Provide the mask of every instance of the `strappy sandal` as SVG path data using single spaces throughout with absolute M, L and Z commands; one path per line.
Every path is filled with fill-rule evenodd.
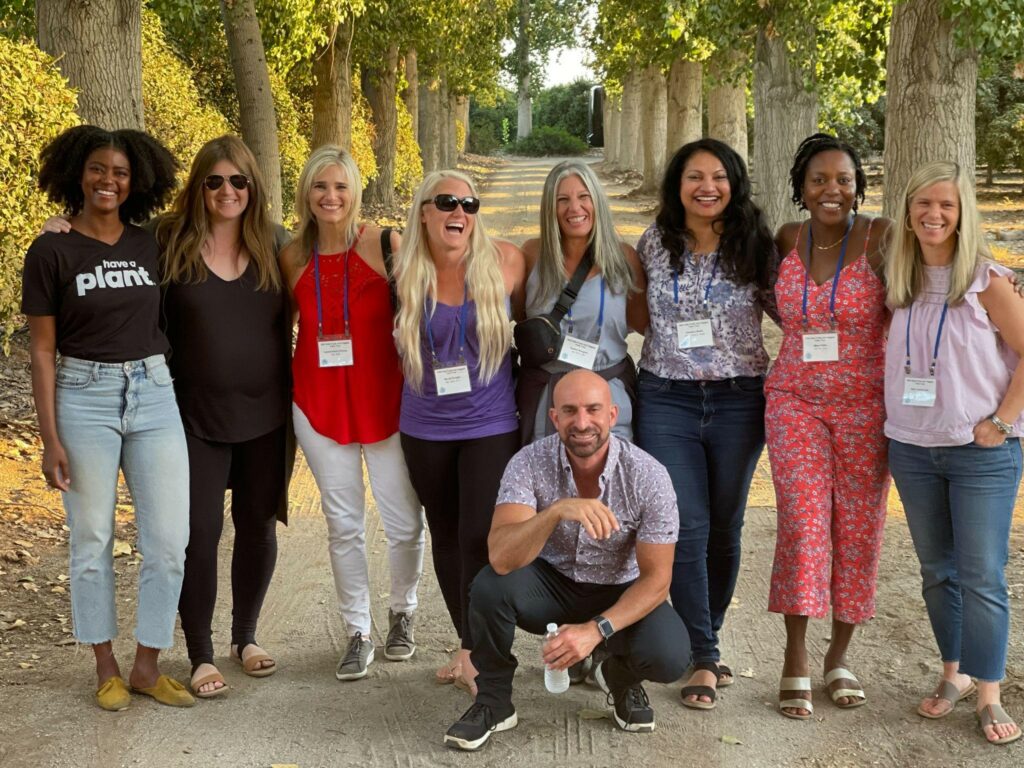
M 864 705 L 866 701 L 866 695 L 856 677 L 848 669 L 837 667 L 826 673 L 824 680 L 825 684 L 825 689 L 836 706 L 842 709 L 851 709 Z M 832 691 L 829 686 L 837 680 L 847 680 L 859 687 L 841 688 Z M 853 699 L 853 701 L 842 705 L 837 701 L 841 698 Z
M 779 710 L 785 717 L 798 720 L 810 720 L 813 713 L 813 702 L 808 698 L 792 698 L 779 701 Z M 811 682 L 809 677 L 783 677 L 780 681 L 779 689 L 781 693 L 785 691 L 811 691 Z M 807 714 L 797 714 L 786 710 L 797 708 L 807 710 Z
M 930 699 L 935 700 L 943 700 L 949 702 L 949 707 L 937 713 L 933 713 L 919 706 L 916 712 L 921 716 L 928 719 L 942 719 L 951 713 L 959 701 L 970 696 L 976 692 L 976 685 L 973 679 L 967 688 L 962 691 L 951 681 L 942 679 Z
M 983 735 L 988 743 L 994 745 L 1003 745 L 1011 743 L 1020 739 L 1022 732 L 1020 728 L 999 704 L 989 704 L 976 713 Z M 1000 724 L 1011 724 L 1017 727 L 1014 734 L 994 740 L 989 740 L 984 728 Z
M 715 687 L 704 685 L 687 685 L 681 689 L 682 704 L 689 708 L 701 710 L 710 710 L 716 707 L 717 691 Z M 700 662 L 693 665 L 691 675 L 698 671 L 708 671 L 714 673 L 717 679 L 719 672 L 719 665 L 714 662 Z M 706 696 L 712 700 L 708 702 L 702 701 L 699 696 Z M 688 695 L 698 697 L 692 700 L 687 699 Z
M 277 670 L 277 665 L 274 659 L 259 646 L 254 643 L 248 643 L 243 646 L 232 644 L 229 655 L 241 665 L 244 673 L 252 677 L 262 678 L 274 674 Z M 270 661 L 272 666 L 266 667 L 262 665 L 265 661 Z M 245 651 L 250 648 L 255 649 L 249 654 L 245 656 Z

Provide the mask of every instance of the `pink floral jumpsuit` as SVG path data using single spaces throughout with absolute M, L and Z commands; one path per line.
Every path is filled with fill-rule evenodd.
M 822 618 L 832 606 L 834 619 L 851 624 L 863 623 L 874 615 L 877 572 L 890 478 L 887 465 L 887 441 L 884 435 L 884 335 L 888 319 L 884 286 L 867 260 L 865 239 L 863 254 L 841 270 L 835 301 L 835 319 L 839 337 L 839 360 L 834 362 L 803 362 L 803 302 L 806 270 L 795 247 L 782 262 L 775 290 L 784 336 L 781 351 L 766 380 L 766 437 L 777 500 L 777 541 L 770 588 L 769 611 Z M 807 278 L 807 331 L 829 331 L 833 277 L 820 286 Z

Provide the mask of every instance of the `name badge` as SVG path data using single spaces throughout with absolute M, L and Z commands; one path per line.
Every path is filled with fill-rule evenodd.
M 322 336 L 318 341 L 319 368 L 350 366 L 354 365 L 352 339 L 340 336 Z
M 677 334 L 678 348 L 685 349 L 714 346 L 714 339 L 710 317 L 705 319 L 677 322 Z
M 445 367 L 439 367 L 434 369 L 437 394 L 441 396 L 445 396 L 469 392 L 471 391 L 471 386 L 468 366 L 464 364 Z
M 567 334 L 564 340 L 557 360 L 582 368 L 593 370 L 594 365 L 598 351 L 599 345 Z
M 803 333 L 803 362 L 833 362 L 839 360 L 839 354 L 838 331 L 817 333 Z
M 936 379 L 932 377 L 908 377 L 904 381 L 904 388 L 902 400 L 902 405 L 918 407 L 935 407 L 937 391 Z

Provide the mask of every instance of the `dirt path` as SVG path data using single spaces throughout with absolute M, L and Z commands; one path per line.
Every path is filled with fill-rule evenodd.
M 521 663 L 515 693 L 521 724 L 516 730 L 495 736 L 483 752 L 473 755 L 450 752 L 440 744 L 443 731 L 470 703 L 465 693 L 432 684 L 433 673 L 455 643 L 428 560 L 417 621 L 418 653 L 402 665 L 379 660 L 366 680 L 339 684 L 332 671 L 344 644 L 326 552 L 326 532 L 311 475 L 301 465 L 292 488 L 292 523 L 280 532 L 279 566 L 263 613 L 259 639 L 279 660 L 281 671 L 267 680 L 248 679 L 226 658 L 218 659 L 233 689 L 229 695 L 179 712 L 138 698 L 120 714 L 101 713 L 91 702 L 91 652 L 65 643 L 69 607 L 66 593 L 52 591 L 66 572 L 66 550 L 46 542 L 60 534 L 60 516 L 49 514 L 49 527 L 19 523 L 18 510 L 2 503 L 1 552 L 27 540 L 34 557 L 0 565 L 0 614 L 5 626 L 20 618 L 27 626 L 0 632 L 0 764 L 6 768 L 132 766 L 163 768 L 289 764 L 303 766 L 584 766 L 701 764 L 731 766 L 978 765 L 1017 766 L 1022 747 L 988 748 L 978 733 L 970 706 L 963 706 L 943 722 L 926 722 L 913 713 L 918 697 L 936 682 L 936 656 L 921 598 L 914 554 L 899 513 L 890 516 L 881 570 L 878 617 L 859 634 L 848 662 L 866 686 L 870 704 L 854 711 L 837 711 L 821 693 L 820 661 L 829 629 L 816 621 L 810 631 L 816 704 L 815 722 L 801 723 L 779 717 L 774 706 L 783 643 L 782 620 L 765 612 L 774 541 L 773 495 L 766 462 L 757 471 L 744 537 L 744 558 L 737 595 L 723 634 L 724 659 L 740 674 L 736 685 L 722 692 L 716 712 L 698 713 L 679 706 L 679 685 L 648 687 L 659 727 L 652 735 L 623 735 L 607 719 L 589 719 L 590 711 L 603 709 L 603 696 L 584 685 L 557 697 L 544 692 L 535 638 L 521 635 L 515 648 Z M 516 161 L 494 172 L 483 194 L 488 230 L 518 242 L 535 233 L 541 183 L 555 160 Z M 1005 699 L 1008 708 L 1024 720 L 1024 530 L 1015 527 L 1009 573 L 1014 624 Z M 368 525 L 376 641 L 386 632 L 387 568 L 379 519 L 371 509 Z M 609 183 L 620 231 L 633 243 L 652 218 L 653 200 L 623 196 L 627 188 Z M 135 566 L 130 556 L 117 559 L 122 625 L 117 648 L 123 661 L 129 659 Z M 2 497 L 59 507 L 57 497 L 38 491 L 35 468 L 23 462 L 0 476 L 12 492 L 35 486 L 35 495 L 14 497 L 5 486 Z M 215 648 L 226 654 L 230 612 L 224 577 L 215 622 Z M 165 670 L 184 679 L 188 670 L 180 635 Z M 221 563 L 229 561 L 231 527 L 227 525 Z

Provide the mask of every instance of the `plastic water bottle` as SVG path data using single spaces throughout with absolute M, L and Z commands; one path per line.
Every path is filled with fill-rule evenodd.
M 546 689 L 551 693 L 559 694 L 566 691 L 570 685 L 569 675 L 567 669 L 557 670 L 551 668 L 545 664 L 544 673 L 544 681 Z M 558 626 L 554 623 L 549 623 L 546 627 L 545 642 L 558 636 Z

